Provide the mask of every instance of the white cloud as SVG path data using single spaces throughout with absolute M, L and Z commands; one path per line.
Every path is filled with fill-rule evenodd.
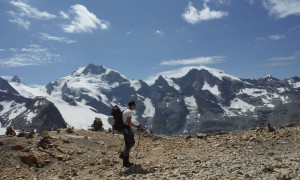
M 26 29 L 29 29 L 30 25 L 30 22 L 29 21 L 24 19 L 16 13 L 12 11 L 8 11 L 7 14 L 10 16 L 9 21 L 9 22 L 14 23 Z
M 298 0 L 263 0 L 263 6 L 268 10 L 269 14 L 276 17 L 277 18 L 284 18 L 291 15 L 300 15 L 300 1 Z
M 5 50 L 0 48 L 0 52 L 4 52 Z
M 45 20 L 52 19 L 56 17 L 56 16 L 45 11 L 39 11 L 38 9 L 31 6 L 22 1 L 16 0 L 10 0 L 9 3 L 16 7 L 18 10 L 18 12 L 13 11 L 9 11 L 7 12 L 10 18 L 9 17 L 9 22 L 18 24 L 26 29 L 29 29 L 30 27 L 30 21 L 27 19 L 32 19 Z
M 40 11 L 37 9 L 21 1 L 17 0 L 11 0 L 10 3 L 19 9 L 20 13 L 19 15 L 22 16 L 37 19 L 52 19 L 56 17 L 56 16 L 45 11 Z
M 73 14 L 74 16 L 72 20 L 69 24 L 63 26 L 63 29 L 65 32 L 72 33 L 91 32 L 96 29 L 101 28 L 99 29 L 105 30 L 109 28 L 110 23 L 107 21 L 99 19 L 96 15 L 88 10 L 85 6 L 78 4 L 71 6 L 70 14 Z
M 231 2 L 231 0 L 203 0 L 204 3 L 212 3 L 213 2 L 218 5 L 224 5 L 222 4 L 229 5 Z
M 173 60 L 165 61 L 163 61 L 159 64 L 164 65 L 198 65 L 213 64 L 218 63 L 223 61 L 225 57 L 221 56 L 213 56 L 209 57 L 199 57 L 187 59 Z
M 160 30 L 156 30 L 155 33 L 157 35 L 161 37 L 162 37 L 166 34 L 164 32 Z
M 46 33 L 40 33 L 40 37 L 42 40 L 46 40 L 53 41 L 62 42 L 68 44 L 75 43 L 76 41 L 63 37 L 58 36 L 54 36 Z
M 40 45 L 32 44 L 27 47 L 23 48 L 12 48 L 9 50 L 13 53 L 8 57 L 0 57 L 0 66 L 5 67 L 13 67 L 32 66 L 45 65 L 51 63 L 58 62 L 61 60 L 60 55 L 51 53 L 49 49 L 41 47 Z
M 286 38 L 285 35 L 279 34 L 273 34 L 275 35 L 270 35 L 267 37 L 271 40 L 278 40 Z
M 277 57 L 269 58 L 271 59 L 267 60 L 267 66 L 275 67 L 280 66 L 284 66 L 289 65 L 294 63 L 295 61 L 300 59 L 300 52 L 295 52 L 295 53 L 289 56 Z
M 218 19 L 222 18 L 228 15 L 228 13 L 224 11 L 219 11 L 211 10 L 206 3 L 205 1 L 204 3 L 204 7 L 202 10 L 198 10 L 193 6 L 192 2 L 189 2 L 188 6 L 186 7 L 185 11 L 182 15 L 183 19 L 187 22 L 193 24 L 195 24 L 200 22 L 209 20 Z
M 255 40 L 258 41 L 265 41 L 270 40 L 271 41 L 275 41 L 283 39 L 287 38 L 286 37 L 286 36 L 282 34 L 274 34 L 264 37 L 259 37 Z
M 69 15 L 63 11 L 60 11 L 59 14 L 61 18 L 65 19 L 69 19 Z

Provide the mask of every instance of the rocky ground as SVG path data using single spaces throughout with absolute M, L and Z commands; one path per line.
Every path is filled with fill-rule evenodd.
M 121 161 L 118 157 L 118 152 L 122 143 L 122 136 L 103 132 L 99 132 L 80 130 L 70 134 L 63 130 L 59 133 L 55 132 L 49 132 L 42 135 L 35 135 L 33 139 L 22 137 L 14 137 L 0 136 L 0 179 L 98 179 L 282 179 L 293 179 L 300 180 L 300 126 L 296 125 L 290 125 L 293 127 L 285 127 L 278 129 L 274 132 L 270 132 L 266 129 L 261 129 L 249 130 L 241 132 L 221 133 L 217 135 L 207 135 L 198 134 L 198 137 L 162 137 L 146 134 L 141 134 L 140 139 L 139 154 L 136 166 L 127 169 L 122 167 Z M 135 158 L 137 150 L 133 148 L 131 161 L 135 162 Z M 138 134 L 135 139 L 138 140 Z

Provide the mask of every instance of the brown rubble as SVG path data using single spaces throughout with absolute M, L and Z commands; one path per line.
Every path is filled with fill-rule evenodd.
M 300 179 L 300 126 L 277 128 L 275 132 L 270 133 L 267 128 L 249 130 L 241 132 L 229 132 L 218 135 L 203 135 L 193 136 L 187 140 L 183 136 L 164 137 L 147 134 L 140 134 L 139 153 L 135 160 L 137 150 L 135 145 L 132 151 L 130 160 L 138 165 L 131 168 L 122 168 L 122 160 L 117 157 L 120 149 L 123 145 L 123 139 L 122 135 L 116 134 L 108 134 L 104 132 L 77 130 L 72 134 L 62 131 L 58 135 L 55 131 L 46 133 L 40 138 L 34 138 L 29 141 L 24 138 L 20 138 L 0 136 L 0 142 L 4 142 L 0 149 L 1 154 L 0 159 L 0 178 L 5 179 L 45 179 L 46 176 L 49 179 L 250 179 Z M 17 144 L 25 148 L 22 150 L 12 150 L 13 146 L 17 147 Z M 138 141 L 138 135 L 136 135 L 136 141 Z

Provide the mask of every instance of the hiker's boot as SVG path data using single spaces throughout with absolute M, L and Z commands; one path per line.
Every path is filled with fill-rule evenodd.
M 120 159 L 124 159 L 124 152 L 122 152 L 119 156 Z
M 129 161 L 129 157 L 125 156 L 127 157 L 124 156 L 123 161 L 123 167 L 131 167 L 135 164 L 134 163 L 130 163 Z

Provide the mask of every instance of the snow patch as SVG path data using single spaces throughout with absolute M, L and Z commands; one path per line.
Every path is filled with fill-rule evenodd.
M 280 87 L 282 88 L 277 88 L 277 89 L 279 93 L 283 93 L 283 92 L 287 91 L 287 88 Z
M 36 117 L 37 114 L 33 112 L 29 112 L 27 115 L 27 122 L 32 123 L 32 119 L 35 117 Z
M 234 109 L 240 109 L 242 113 L 243 112 L 244 113 L 249 111 L 252 112 L 255 110 L 255 106 L 249 104 L 245 102 L 238 98 L 235 98 L 235 99 L 231 101 L 231 105 L 230 107 Z
M 238 95 L 243 94 L 247 94 L 254 97 L 259 97 L 264 95 L 268 95 L 267 91 L 264 89 L 248 88 L 244 88 L 246 89 L 241 89 L 239 93 L 238 94 Z
M 180 86 L 175 83 L 172 79 L 165 77 L 167 78 L 165 78 L 169 85 L 170 86 L 174 88 L 178 91 L 182 91 L 181 90 Z
M 198 106 L 197 108 L 196 98 L 195 100 L 194 96 L 189 96 L 191 97 L 185 97 L 184 100 L 187 107 L 190 111 L 195 111 L 196 110 L 197 112 Z
M 146 107 L 146 109 L 145 109 L 143 117 L 154 117 L 155 113 L 155 108 L 152 103 L 151 99 L 147 98 L 144 100 L 144 103 Z
M 220 92 L 218 89 L 218 87 L 216 84 L 215 86 L 211 86 L 206 82 L 205 82 L 202 88 L 202 90 L 206 90 L 210 91 L 213 95 L 218 96 L 220 96 L 221 93 Z
M 130 81 L 130 86 L 134 88 L 136 92 L 137 91 L 142 87 L 142 86 L 140 82 L 135 80 L 131 80 L 133 81 Z
M 1 105 L 3 106 L 3 110 L 1 111 L 1 115 L 4 114 L 8 114 L 8 119 L 6 120 L 11 120 L 15 118 L 21 114 L 26 111 L 25 103 L 20 104 L 13 101 L 2 101 L 4 102 L 0 102 L 0 106 Z
M 232 117 L 239 116 L 230 110 L 229 109 L 229 108 L 225 106 L 221 106 L 224 111 L 225 111 L 224 114 L 229 117 Z

